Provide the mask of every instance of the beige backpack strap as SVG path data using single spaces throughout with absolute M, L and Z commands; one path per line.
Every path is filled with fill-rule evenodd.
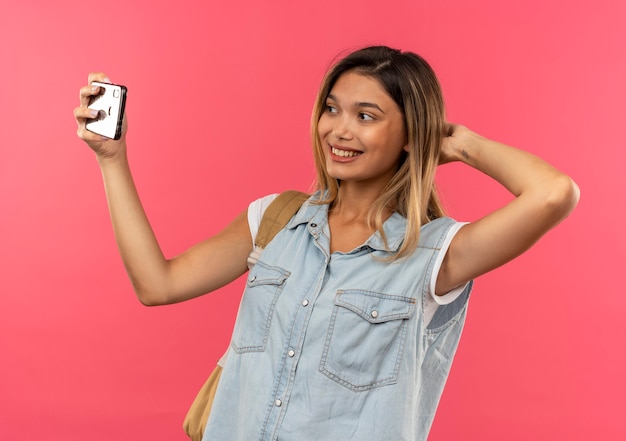
M 291 190 L 282 193 L 268 206 L 264 213 L 260 223 L 258 232 L 256 236 L 255 245 L 265 248 L 278 232 L 282 230 L 299 209 L 305 201 L 309 198 L 309 194 Z
M 305 201 L 309 198 L 308 194 L 295 191 L 286 191 L 278 196 L 268 207 L 265 211 L 260 224 L 255 243 L 263 249 L 280 230 L 282 230 Z M 199 441 L 203 438 L 204 429 L 208 421 L 218 383 L 221 375 L 222 367 L 218 364 L 196 397 L 189 410 L 183 424 L 185 431 L 192 441 Z M 248 261 L 255 265 L 257 257 L 250 256 Z

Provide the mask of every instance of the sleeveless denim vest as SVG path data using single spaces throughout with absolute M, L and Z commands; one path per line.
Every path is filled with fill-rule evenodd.
M 447 217 L 432 221 L 422 227 L 418 249 L 410 256 L 392 263 L 380 260 L 400 248 L 407 220 L 396 213 L 384 223 L 389 250 L 377 232 L 361 246 L 348 253 L 329 253 L 328 206 L 306 202 L 283 230 L 272 240 L 248 275 L 230 346 L 203 441 L 242 441 L 375 440 L 402 441 L 426 440 L 461 334 L 472 284 L 468 284 L 461 295 L 450 304 L 440 305 L 427 326 L 424 320 L 424 303 L 430 299 L 429 284 L 434 264 L 448 230 L 455 222 Z

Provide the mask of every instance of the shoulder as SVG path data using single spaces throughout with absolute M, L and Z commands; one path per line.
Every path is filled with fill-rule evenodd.
M 419 242 L 418 247 L 427 248 L 435 248 L 439 249 L 443 247 L 444 242 L 451 240 L 451 239 L 466 222 L 459 222 L 449 217 L 442 217 L 433 220 L 423 225 L 420 230 Z
M 280 194 L 276 193 L 274 194 L 270 194 L 255 200 L 250 203 L 248 209 L 249 215 L 250 217 L 250 212 L 254 212 L 255 216 L 260 214 L 259 219 L 267 208 Z
M 270 204 L 277 198 L 279 194 L 271 194 L 255 200 L 256 201 L 251 202 L 248 208 L 248 222 L 250 230 L 251 235 L 254 243 L 258 230 L 261 220 L 265 211 Z

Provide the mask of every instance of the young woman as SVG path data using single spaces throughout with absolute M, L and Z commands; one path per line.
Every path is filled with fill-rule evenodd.
M 420 56 L 383 47 L 368 47 L 342 58 L 326 75 L 315 104 L 312 121 L 313 145 L 319 188 L 263 252 L 250 271 L 204 440 L 426 440 L 461 333 L 473 279 L 515 258 L 568 215 L 578 202 L 578 188 L 570 178 L 531 154 L 480 136 L 464 127 L 446 122 L 440 86 L 430 66 Z M 274 195 L 255 201 L 224 230 L 173 259 L 165 259 L 151 229 L 134 186 L 126 157 L 125 136 L 115 142 L 86 131 L 84 122 L 93 117 L 86 105 L 98 89 L 87 85 L 80 90 L 81 105 L 74 110 L 79 135 L 94 151 L 101 167 L 115 233 L 126 268 L 140 301 L 147 305 L 161 305 L 187 300 L 222 287 L 248 270 L 247 263 L 262 214 Z M 516 196 L 510 203 L 472 223 L 459 223 L 445 216 L 433 184 L 437 165 L 458 160 L 490 176 Z M 108 81 L 102 72 L 89 75 L 89 81 Z

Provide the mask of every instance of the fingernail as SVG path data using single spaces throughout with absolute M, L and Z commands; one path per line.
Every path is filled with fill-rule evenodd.
M 91 118 L 94 118 L 98 116 L 99 112 L 98 110 L 92 109 L 91 109 L 89 113 Z
M 97 92 L 99 88 L 98 86 L 92 86 L 91 88 L 92 92 Z
M 103 81 L 103 82 L 107 83 L 112 84 L 111 80 L 107 77 L 108 78 L 104 78 Z

